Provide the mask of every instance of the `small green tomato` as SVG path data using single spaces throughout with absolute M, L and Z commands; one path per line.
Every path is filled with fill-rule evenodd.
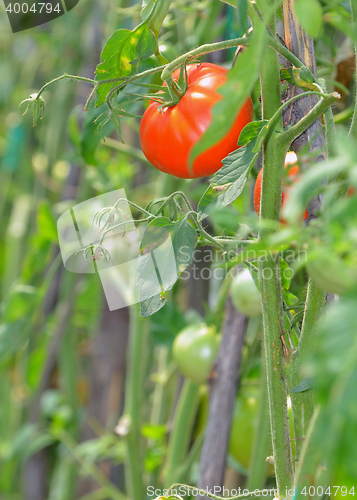
M 176 337 L 173 344 L 173 356 L 181 372 L 187 377 L 197 384 L 202 384 L 206 382 L 207 377 L 212 369 L 212 365 L 218 351 L 221 336 L 216 333 L 214 328 L 208 326 L 203 323 L 191 325 L 182 330 Z
M 262 311 L 261 296 L 260 292 L 255 283 L 251 275 L 249 270 L 245 268 L 245 269 L 239 272 L 233 279 L 231 286 L 232 301 L 235 308 L 242 314 L 248 317 L 252 317 L 260 315 Z

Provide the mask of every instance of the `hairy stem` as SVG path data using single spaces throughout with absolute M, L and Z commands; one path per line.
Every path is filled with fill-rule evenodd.
M 297 500 L 301 498 L 307 498 L 302 492 L 305 486 L 308 489 L 311 484 L 311 477 L 314 473 L 322 457 L 321 444 L 316 437 L 315 429 L 318 425 L 319 409 L 317 409 L 314 414 L 310 422 L 307 434 L 302 450 L 296 473 L 294 485 L 296 493 L 294 498 Z
M 263 345 L 262 348 L 262 364 L 261 373 L 260 404 L 258 418 L 258 424 L 256 428 L 256 432 L 253 450 L 251 458 L 247 488 L 251 490 L 264 487 L 267 475 L 267 466 L 266 459 L 270 451 L 270 430 L 269 411 L 267 397 L 267 385 L 265 365 L 264 359 L 265 355 Z
M 310 278 L 308 289 L 304 316 L 298 348 L 297 356 L 293 359 L 289 376 L 290 385 L 290 389 L 296 387 L 302 380 L 300 373 L 302 363 L 308 353 L 313 350 L 315 340 L 314 329 L 317 319 L 323 309 L 325 302 L 326 294 L 319 289 Z M 298 459 L 300 455 L 310 421 L 314 412 L 314 399 L 312 396 L 312 389 L 307 391 L 291 394 L 293 416 L 294 418 L 294 432 L 296 440 L 296 458 Z
M 319 102 L 296 124 L 281 134 L 278 140 L 281 145 L 287 149 L 295 139 L 311 125 L 320 115 L 322 113 L 336 101 L 340 99 L 340 95 L 334 91 L 333 93 L 328 95 L 324 98 L 321 98 Z
M 259 259 L 259 277 L 261 286 L 263 313 L 264 342 L 271 432 L 276 480 L 279 498 L 283 498 L 286 488 L 291 488 L 293 473 L 291 450 L 289 435 L 287 404 L 287 388 L 283 371 L 284 359 L 281 338 L 281 327 L 283 323 L 280 272 L 279 260 L 269 255 L 266 259 Z M 261 218 L 279 221 L 280 217 L 280 204 L 282 184 L 285 155 L 288 148 L 277 144 L 277 136 L 281 135 L 282 123 L 280 119 L 276 125 L 275 129 L 268 134 L 263 147 L 264 165 L 262 185 L 261 210 L 260 214 Z M 261 78 L 263 119 L 271 119 L 280 107 L 280 79 L 277 53 L 272 49 L 268 49 L 261 68 Z M 260 229 L 259 240 L 261 240 L 269 233 L 269 229 Z M 275 31 L 275 20 L 270 27 Z

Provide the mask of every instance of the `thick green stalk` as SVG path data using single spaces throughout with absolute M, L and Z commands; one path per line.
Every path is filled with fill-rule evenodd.
M 306 359 L 306 355 L 313 350 L 315 341 L 314 328 L 317 319 L 323 309 L 325 302 L 326 294 L 319 289 L 310 278 L 308 288 L 304 316 L 299 343 L 297 355 L 292 362 L 289 375 L 290 389 L 295 387 L 302 381 L 301 372 L 301 368 L 302 362 Z M 294 431 L 296 442 L 296 458 L 298 461 L 306 436 L 308 427 L 312 418 L 315 408 L 313 391 L 309 390 L 303 392 L 291 394 L 293 416 L 294 420 Z
M 294 500 L 298 500 L 307 496 L 302 493 L 304 486 L 308 490 L 311 485 L 311 476 L 314 475 L 318 465 L 322 458 L 321 448 L 321 444 L 317 438 L 317 435 L 315 431 L 318 424 L 319 410 L 317 408 L 311 420 L 305 441 L 304 442 L 294 481 L 295 492 Z
M 144 321 L 139 315 L 138 307 L 133 305 L 130 309 L 130 321 L 129 340 L 127 364 L 127 374 L 125 390 L 125 409 L 124 414 L 128 421 L 128 432 L 126 436 L 127 449 L 127 453 L 125 465 L 125 474 L 127 493 L 132 500 L 142 500 L 144 492 L 143 491 L 142 448 L 141 425 L 142 411 L 143 377 L 143 354 L 145 351 L 143 344 L 143 337 L 145 336 L 144 325 Z
M 327 95 L 325 98 L 321 98 L 319 102 L 296 124 L 285 131 L 280 135 L 279 140 L 280 144 L 284 147 L 289 148 L 292 142 L 303 132 L 328 108 L 336 101 L 340 99 L 340 95 L 335 92 Z
M 286 383 L 283 371 L 284 359 L 281 339 L 282 311 L 282 304 L 279 260 L 269 255 L 259 261 L 259 274 L 262 296 L 264 337 L 271 432 L 273 448 L 274 464 L 279 498 L 284 498 L 286 489 L 291 487 L 293 474 L 291 447 L 289 436 Z M 278 146 L 276 138 L 282 130 L 281 118 L 273 131 L 269 133 L 263 148 L 264 159 L 261 206 L 261 218 L 279 221 L 280 215 L 280 204 L 284 164 L 286 149 Z M 276 52 L 270 48 L 266 50 L 261 69 L 263 119 L 270 119 L 280 107 L 280 81 L 278 59 Z M 268 234 L 269 230 L 261 228 L 259 238 L 262 239 Z M 275 22 L 270 27 L 275 32 Z
M 192 429 L 199 401 L 199 386 L 186 378 L 183 386 L 177 406 L 174 419 L 168 448 L 164 474 L 165 480 L 164 479 L 165 488 L 169 488 L 174 483 L 181 480 L 179 476 L 179 471 L 185 460 L 187 453 L 191 436 Z
M 260 401 L 258 419 L 252 456 L 251 457 L 248 481 L 246 486 L 248 490 L 261 489 L 264 487 L 267 475 L 267 469 L 268 467 L 266 459 L 270 452 L 270 425 L 268 400 L 266 373 L 264 359 L 264 348 L 262 347 L 262 358 L 261 378 Z

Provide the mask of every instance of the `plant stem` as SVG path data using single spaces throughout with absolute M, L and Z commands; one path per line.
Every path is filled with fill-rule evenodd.
M 144 321 L 139 315 L 137 306 L 130 306 L 130 322 L 129 339 L 126 383 L 125 390 L 126 397 L 124 414 L 129 420 L 129 431 L 126 436 L 127 452 L 125 466 L 125 476 L 128 495 L 132 500 L 142 500 L 143 496 L 142 443 L 141 432 L 142 404 L 143 362 L 142 358 L 145 351 L 143 347 L 144 326 Z
M 106 136 L 105 140 L 101 140 L 100 143 L 101 145 L 109 147 L 115 149 L 136 159 L 147 164 L 151 165 L 141 150 L 135 147 L 128 144 L 124 144 L 121 142 Z
M 330 158 L 334 156 L 336 152 L 336 148 L 335 143 L 336 138 L 335 134 L 336 132 L 334 119 L 332 111 L 331 106 L 326 109 L 324 113 L 325 127 L 325 135 L 328 157 Z
M 296 493 L 294 499 L 297 500 L 302 497 L 306 499 L 306 495 L 301 493 L 305 485 L 308 488 L 311 484 L 311 475 L 314 475 L 318 464 L 322 458 L 321 447 L 321 443 L 316 438 L 315 428 L 318 425 L 319 409 L 317 409 L 314 414 L 311 420 L 305 441 L 303 445 L 302 451 L 296 472 L 294 484 Z
M 295 139 L 316 120 L 319 116 L 323 112 L 336 101 L 340 99 L 340 95 L 334 91 L 333 93 L 326 96 L 326 98 L 321 98 L 319 102 L 296 124 L 281 134 L 278 140 L 282 146 L 288 148 Z
M 301 376 L 300 372 L 302 363 L 306 357 L 307 354 L 313 350 L 315 341 L 314 328 L 318 317 L 323 309 L 327 295 L 319 289 L 311 279 L 309 280 L 304 317 L 302 326 L 297 355 L 292 361 L 289 375 L 290 389 L 296 387 L 301 381 Z M 294 422 L 294 432 L 296 440 L 296 458 L 299 459 L 304 441 L 314 410 L 314 394 L 313 390 L 308 390 L 303 392 L 291 394 L 292 407 Z
M 186 378 L 185 380 L 176 409 L 167 452 L 164 476 L 164 482 L 166 489 L 175 481 L 180 480 L 179 473 L 179 469 L 184 463 L 187 453 L 191 436 L 191 432 L 199 401 L 199 386 Z
M 304 66 L 304 63 L 297 57 L 286 47 L 279 42 L 275 37 L 271 36 L 269 38 L 269 45 L 274 49 L 282 56 L 287 60 L 290 62 L 297 68 Z
M 248 45 L 251 39 L 247 38 L 239 38 L 221 41 L 210 44 L 205 44 L 184 54 L 168 64 L 149 69 L 137 74 L 101 80 L 96 80 L 80 76 L 64 74 L 45 84 L 38 92 L 37 98 L 51 85 L 62 80 L 68 79 L 80 81 L 84 81 L 90 83 L 94 86 L 85 104 L 85 109 L 87 109 L 98 87 L 104 84 L 120 82 L 118 85 L 111 89 L 107 96 L 106 101 L 110 109 L 111 108 L 110 99 L 113 94 L 128 83 L 156 73 L 162 70 L 162 79 L 165 80 L 169 79 L 172 73 L 176 68 L 185 63 L 193 60 L 211 52 L 228 49 L 241 45 Z M 285 47 L 273 36 L 269 34 L 269 45 L 280 54 L 289 61 L 296 67 L 300 67 L 304 65 L 296 56 Z
M 263 344 L 262 347 L 262 361 L 261 376 L 260 401 L 258 419 L 253 450 L 250 463 L 249 474 L 247 485 L 247 490 L 260 489 L 264 487 L 267 474 L 267 465 L 266 458 L 270 451 L 270 429 L 269 410 L 267 398 L 268 397 L 265 365 L 264 358 L 265 358 Z
M 68 79 L 80 81 L 84 81 L 90 83 L 94 85 L 98 82 L 92 79 L 74 75 L 68 75 L 65 73 L 59 77 L 56 78 L 47 83 L 41 88 L 37 94 L 37 99 L 43 92 L 43 91 L 53 84 L 58 82 L 62 80 Z
M 291 488 L 293 473 L 291 450 L 289 435 L 287 404 L 287 391 L 285 377 L 283 372 L 284 360 L 281 338 L 282 312 L 282 303 L 279 260 L 267 255 L 264 260 L 259 258 L 259 275 L 262 297 L 264 340 L 270 420 L 274 462 L 278 495 L 283 498 L 286 488 Z M 263 150 L 264 159 L 260 218 L 279 221 L 280 215 L 280 203 L 285 155 L 287 150 L 282 143 L 278 144 L 277 136 L 281 135 L 282 125 L 281 118 L 274 129 L 269 133 L 264 143 Z M 272 49 L 268 49 L 262 63 L 261 73 L 262 103 L 263 119 L 270 120 L 280 107 L 280 79 L 277 53 Z M 261 228 L 258 239 L 262 240 L 271 231 Z M 275 18 L 270 27 L 275 32 Z

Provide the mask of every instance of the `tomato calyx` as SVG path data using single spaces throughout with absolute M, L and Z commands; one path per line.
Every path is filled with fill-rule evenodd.
M 163 85 L 143 84 L 137 83 L 137 85 L 147 87 L 153 90 L 157 90 L 157 92 L 146 94 L 140 94 L 130 93 L 129 95 L 136 97 L 136 100 L 146 100 L 159 103 L 161 105 L 157 108 L 161 113 L 164 109 L 175 106 L 179 103 L 182 97 L 186 94 L 188 87 L 188 79 L 186 66 L 187 60 L 180 66 L 180 74 L 178 80 L 175 80 L 171 73 L 169 77 L 164 81 Z
M 188 87 L 188 78 L 186 64 L 187 60 L 180 66 L 180 72 L 179 77 L 177 81 L 173 79 L 172 74 L 165 80 L 163 85 L 167 88 L 170 100 L 164 100 L 158 109 L 160 112 L 164 110 L 164 108 L 172 107 L 178 104 L 181 98 L 186 94 Z M 159 90 L 158 94 L 161 92 Z

